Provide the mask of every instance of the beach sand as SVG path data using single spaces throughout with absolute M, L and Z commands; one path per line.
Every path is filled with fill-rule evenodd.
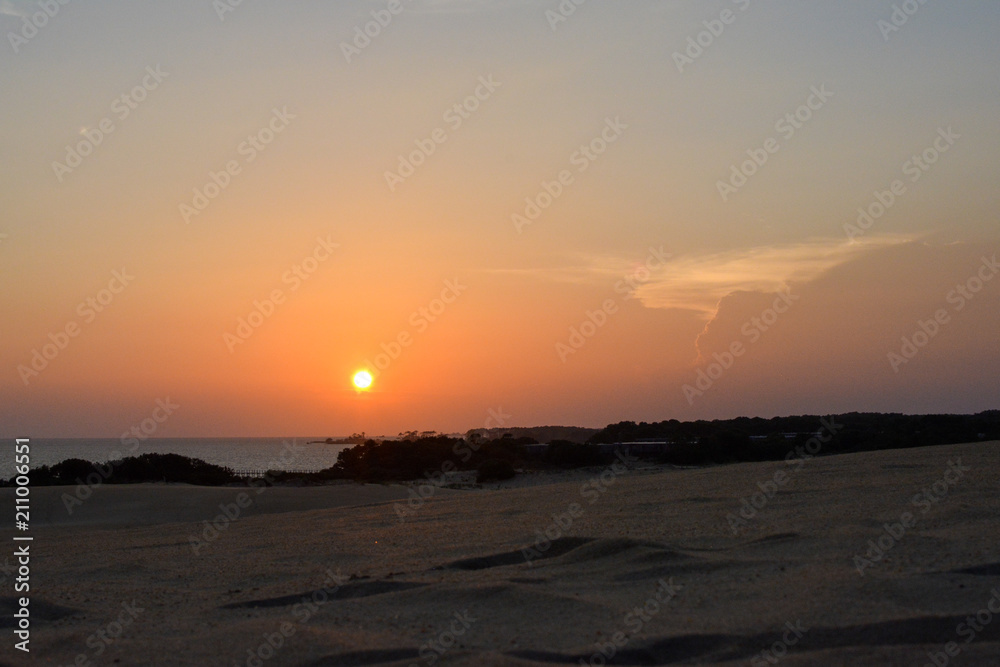
M 61 499 L 71 486 L 32 489 L 31 660 L 37 664 L 316 665 L 504 665 L 601 664 L 613 652 L 612 664 L 772 664 L 762 650 L 785 665 L 925 665 L 951 641 L 962 651 L 947 664 L 1000 665 L 1000 617 L 974 627 L 959 624 L 987 607 L 1000 581 L 1000 442 L 825 457 L 795 463 L 744 464 L 700 469 L 600 468 L 471 491 L 440 489 L 399 517 L 410 491 L 403 486 L 358 485 L 250 490 L 250 504 L 207 541 L 203 522 L 237 506 L 239 489 L 170 485 L 104 486 L 68 515 Z M 788 476 L 736 534 L 726 516 L 739 513 L 742 499 L 769 487 L 777 471 Z M 13 575 L 7 573 L 3 596 L 5 634 L 0 663 L 28 664 L 12 644 Z M 886 553 L 859 572 L 855 559 L 881 538 Z M 884 525 L 898 523 L 907 511 L 914 520 L 888 537 Z M 12 490 L 2 490 L 5 506 L 12 507 Z

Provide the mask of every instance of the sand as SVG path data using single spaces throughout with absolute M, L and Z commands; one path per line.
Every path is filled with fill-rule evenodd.
M 477 490 L 440 490 L 399 517 L 410 490 L 400 486 L 358 485 L 267 489 L 209 539 L 203 522 L 237 506 L 239 489 L 157 485 L 101 487 L 69 516 L 60 498 L 66 487 L 33 490 L 31 659 L 38 664 L 301 665 L 504 665 L 601 664 L 613 653 L 613 665 L 705 664 L 860 665 L 931 664 L 928 652 L 952 665 L 1000 665 L 1000 616 L 985 611 L 973 627 L 964 623 L 991 602 L 1000 611 L 1000 442 L 826 457 L 791 466 L 784 463 L 747 464 L 703 469 L 596 469 Z M 3 664 L 29 664 L 13 647 L 11 575 L 5 583 Z M 760 485 L 777 492 L 735 533 L 729 521 Z M 885 554 L 857 562 L 881 536 Z M 11 507 L 11 490 L 3 490 L 4 506 Z

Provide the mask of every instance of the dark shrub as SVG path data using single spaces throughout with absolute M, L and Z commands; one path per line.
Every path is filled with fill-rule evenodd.
M 58 485 L 88 483 L 87 476 L 97 472 L 93 463 L 79 459 L 74 459 L 65 460 L 52 466 L 48 471 L 50 476 L 48 483 Z M 43 479 L 33 479 L 34 484 L 42 485 Z M 99 475 L 98 480 L 104 479 Z
M 497 459 L 487 459 L 480 464 L 477 471 L 477 483 L 481 483 L 493 481 L 500 481 L 512 478 L 516 474 L 512 465 L 509 461 Z
M 418 479 L 441 472 L 474 468 L 478 455 L 464 440 L 444 436 L 421 437 L 417 440 L 381 441 L 368 440 L 364 443 L 340 452 L 330 474 L 338 477 L 360 481 L 397 481 Z
M 608 463 L 613 459 L 613 455 L 608 453 L 602 453 L 596 445 L 583 445 L 567 441 L 556 440 L 550 443 L 543 456 L 543 460 L 548 464 L 563 467 L 579 467 L 596 466 Z
M 228 469 L 196 459 L 176 454 L 158 454 L 152 453 L 127 458 L 113 462 L 114 471 L 108 482 L 115 483 L 165 482 L 213 486 L 238 481 L 237 477 Z
M 69 459 L 50 466 L 42 466 L 30 472 L 31 483 L 36 486 L 86 484 L 124 484 L 150 482 L 167 482 L 214 486 L 236 483 L 244 481 L 227 469 L 204 461 L 175 454 L 160 454 L 150 453 L 99 464 L 92 463 L 79 459 Z

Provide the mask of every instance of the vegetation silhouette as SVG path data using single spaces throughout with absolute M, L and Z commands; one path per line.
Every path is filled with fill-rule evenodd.
M 919 415 L 852 413 L 830 416 L 802 416 L 683 422 L 674 419 L 654 423 L 623 421 L 594 433 L 586 444 L 556 438 L 540 448 L 536 439 L 507 432 L 490 440 L 479 431 L 470 431 L 466 438 L 410 430 L 405 439 L 381 440 L 370 439 L 341 451 L 334 466 L 315 473 L 268 471 L 263 480 L 265 484 L 321 484 L 339 480 L 362 482 L 398 482 L 428 479 L 444 484 L 450 472 L 474 471 L 478 483 L 508 479 L 519 469 L 544 470 L 603 466 L 613 461 L 618 444 L 642 441 L 659 443 L 640 457 L 663 464 L 694 466 L 781 460 L 822 430 L 824 422 L 839 425 L 834 435 L 826 437 L 818 456 L 890 449 L 1000 440 L 1000 409 L 972 415 Z M 75 458 L 30 470 L 30 482 L 33 486 L 116 484 L 163 482 L 212 486 L 260 483 L 224 467 L 181 455 L 153 453 L 100 464 Z M 0 482 L 0 486 L 14 486 L 14 477 Z

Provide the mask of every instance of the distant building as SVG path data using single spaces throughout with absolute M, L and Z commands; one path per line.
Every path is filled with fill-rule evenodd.
M 666 453 L 673 443 L 669 441 L 660 439 L 641 439 L 627 442 L 603 443 L 583 446 L 594 447 L 602 454 L 611 455 L 620 452 L 626 455 L 656 455 Z M 525 453 L 530 456 L 543 456 L 548 448 L 549 444 L 529 444 L 524 446 Z
M 823 432 L 821 431 L 817 431 L 812 433 L 796 432 L 785 432 L 769 435 L 752 435 L 748 437 L 752 441 L 763 441 L 775 436 L 790 440 L 795 439 L 801 436 L 804 437 L 812 437 L 821 436 Z
M 633 456 L 640 455 L 652 455 L 665 454 L 673 443 L 667 440 L 655 439 L 641 439 L 639 440 L 599 445 L 602 453 L 609 453 L 613 454 L 619 452 L 624 454 Z

